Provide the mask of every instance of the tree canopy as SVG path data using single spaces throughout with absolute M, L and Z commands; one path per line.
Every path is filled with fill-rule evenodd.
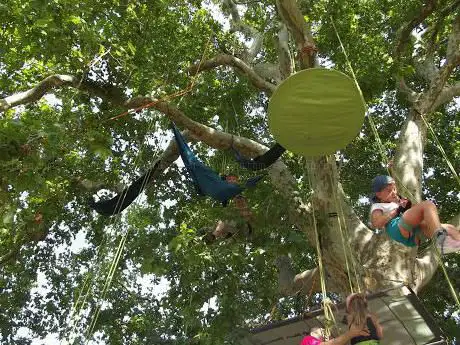
M 460 185 L 439 150 L 442 146 L 455 171 L 460 169 L 460 120 L 459 116 L 460 76 L 460 2 L 456 0 L 397 1 L 271 0 L 262 2 L 229 0 L 83 1 L 5 0 L 0 6 L 0 330 L 3 344 L 30 344 L 32 339 L 54 334 L 62 341 L 83 345 L 89 338 L 100 344 L 233 344 L 246 329 L 307 311 L 320 301 L 312 212 L 316 215 L 331 296 L 338 299 L 349 291 L 345 257 L 358 264 L 357 278 L 370 292 L 404 282 L 415 289 L 451 341 L 460 339 L 460 313 L 430 248 L 410 252 L 367 228 L 371 177 L 385 172 L 386 160 L 392 158 L 400 189 L 415 202 L 426 198 L 437 202 L 442 219 L 460 225 L 458 201 Z M 173 163 L 179 157 L 169 125 L 172 120 L 180 127 L 196 154 L 217 172 L 248 178 L 255 174 L 238 166 L 230 149 L 232 145 L 248 158 L 261 154 L 275 143 L 268 127 L 267 107 L 270 96 L 281 81 L 300 69 L 321 66 L 351 74 L 345 51 L 383 143 L 381 147 L 367 119 L 356 139 L 333 157 L 304 158 L 288 151 L 268 170 L 268 176 L 253 189 L 243 192 L 254 215 L 253 234 L 207 244 L 201 237 L 219 221 L 240 220 L 234 204 L 224 208 L 211 199 L 198 196 L 182 165 Z M 109 199 L 161 160 L 143 195 L 120 216 L 101 217 L 88 206 L 90 198 Z M 442 259 L 458 295 L 460 284 L 460 255 L 452 254 Z M 339 238 L 337 213 L 345 215 L 347 251 Z M 435 136 L 426 128 L 425 119 L 432 126 Z M 165 287 L 163 294 L 156 293 L 158 287 Z M 340 198 L 340 206 L 335 202 L 334 193 Z M 316 184 L 309 184 L 308 174 Z

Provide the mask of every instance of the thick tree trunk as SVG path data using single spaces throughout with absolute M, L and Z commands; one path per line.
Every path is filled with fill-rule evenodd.
M 409 198 L 414 202 L 420 202 L 422 193 L 421 189 L 422 183 L 423 161 L 423 155 L 426 138 L 426 128 L 419 113 L 412 109 L 408 117 L 401 130 L 399 141 L 395 156 L 393 171 L 397 183 L 398 189 L 402 195 Z

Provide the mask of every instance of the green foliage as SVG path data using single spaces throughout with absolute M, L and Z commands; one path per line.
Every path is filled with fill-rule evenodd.
M 197 196 L 183 169 L 173 165 L 148 188 L 142 201 L 130 207 L 121 218 L 100 218 L 86 205 L 96 188 L 86 188 L 86 181 L 93 181 L 111 192 L 97 194 L 104 197 L 146 171 L 171 138 L 167 119 L 151 109 L 110 121 L 126 109 L 66 87 L 54 91 L 54 97 L 9 110 L 0 116 L 0 256 L 12 254 L 0 267 L 0 332 L 2 344 L 28 344 L 30 337 L 15 336 L 21 327 L 29 328 L 34 338 L 56 333 L 63 339 L 75 338 L 75 344 L 83 343 L 97 304 L 105 300 L 94 329 L 96 342 L 115 344 L 232 344 L 244 329 L 303 312 L 307 306 L 302 297 L 280 298 L 274 261 L 279 255 L 291 255 L 296 272 L 315 266 L 315 256 L 303 233 L 289 223 L 287 200 L 266 179 L 255 188 L 244 193 L 255 216 L 253 235 L 207 245 L 203 242 L 201 229 L 213 227 L 218 219 L 240 219 L 233 205 L 223 209 L 215 202 Z M 164 96 L 185 89 L 192 81 L 186 69 L 200 60 L 206 48 L 208 58 L 222 52 L 241 54 L 242 43 L 236 34 L 225 30 L 199 0 L 114 1 L 6 0 L 0 4 L 0 86 L 1 98 L 28 89 L 50 74 L 71 74 L 105 87 L 109 94 L 121 100 L 134 95 Z M 299 1 L 304 15 L 312 25 L 321 58 L 350 74 L 331 23 L 335 23 L 388 152 L 393 150 L 407 107 L 394 88 L 394 75 L 400 73 L 417 91 L 425 88 L 427 83 L 414 75 L 415 64 L 434 42 L 436 63 L 444 55 L 452 15 L 437 12 L 421 25 L 425 31 L 417 45 L 412 38 L 399 65 L 395 65 L 391 55 L 398 28 L 414 14 L 420 1 Z M 192 90 L 184 97 L 170 100 L 193 120 L 270 145 L 274 144 L 266 122 L 267 98 L 259 93 L 244 76 L 224 67 L 200 74 Z M 384 170 L 372 132 L 366 122 L 361 134 L 342 153 L 339 161 L 342 184 L 357 212 L 366 220 L 368 208 L 359 200 L 368 195 L 370 178 Z M 458 213 L 458 187 L 430 138 L 426 148 L 424 192 L 441 206 L 442 216 L 447 219 Z M 249 2 L 241 19 L 264 33 L 264 50 L 257 57 L 258 62 L 277 62 L 275 39 L 279 25 L 274 2 Z M 450 337 L 459 337 L 451 300 L 438 272 L 424 293 L 424 302 Z M 460 152 L 458 107 L 441 108 L 432 123 L 457 172 Z M 236 166 L 230 152 L 211 152 L 205 145 L 197 144 L 192 147 L 204 161 L 221 173 L 236 172 L 242 180 L 254 175 Z M 125 249 L 105 298 L 101 294 L 117 247 L 127 230 Z M 303 166 L 299 157 L 287 152 L 282 158 L 302 190 Z M 448 257 L 450 275 L 459 277 L 459 257 Z M 159 295 L 155 291 L 167 281 L 170 289 Z M 77 237 L 82 248 L 76 249 L 70 245 Z M 78 302 L 87 294 L 86 304 L 82 307 Z M 458 70 L 451 78 L 458 81 Z

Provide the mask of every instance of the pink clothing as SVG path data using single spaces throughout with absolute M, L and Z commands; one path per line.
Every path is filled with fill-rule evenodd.
M 319 345 L 321 344 L 321 340 L 309 335 L 305 337 L 304 337 L 301 342 L 300 345 Z

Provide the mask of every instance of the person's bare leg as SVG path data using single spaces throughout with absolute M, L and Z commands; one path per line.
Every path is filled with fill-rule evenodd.
M 421 228 L 425 236 L 429 238 L 433 237 L 434 233 L 442 228 L 442 224 L 441 224 L 436 206 L 430 201 L 424 201 L 420 203 L 413 206 L 409 209 L 405 211 L 402 217 L 405 223 L 409 225 L 414 226 L 424 224 Z

